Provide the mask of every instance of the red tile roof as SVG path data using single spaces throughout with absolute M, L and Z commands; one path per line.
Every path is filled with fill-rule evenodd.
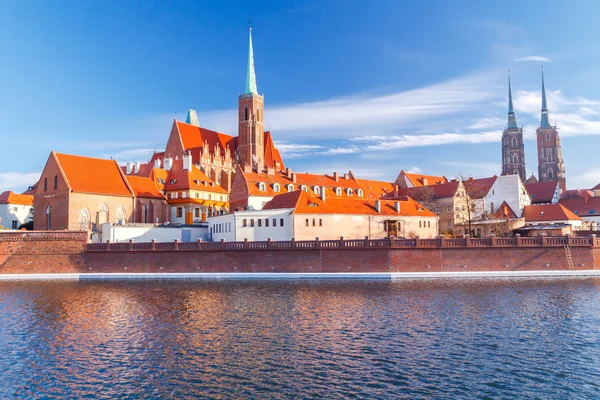
M 287 193 L 276 196 L 262 208 L 267 209 L 294 208 L 293 214 L 336 214 L 369 215 L 408 216 L 435 217 L 436 215 L 422 206 L 411 198 L 406 196 L 402 197 L 395 201 L 384 200 L 380 202 L 380 212 L 378 212 L 375 205 L 375 201 L 343 199 L 337 198 L 328 198 L 324 201 L 303 191 L 294 191 L 296 192 Z M 396 211 L 395 206 L 396 201 L 400 203 L 400 212 Z
M 37 187 L 39 183 L 39 181 L 37 181 L 37 182 L 30 186 L 29 186 L 27 190 L 22 193 L 22 194 L 27 195 L 34 195 L 36 191 Z
M 393 195 L 396 185 L 394 182 L 388 182 L 372 180 L 360 179 L 356 179 L 357 183 L 363 188 L 365 194 L 365 198 L 372 199 L 379 199 L 385 196 Z
M 193 164 L 191 171 L 183 168 L 183 160 L 174 160 L 172 168 L 168 171 L 168 175 L 164 189 L 166 191 L 186 189 L 199 190 L 216 193 L 227 194 L 228 192 L 208 177 Z
M 451 182 L 429 185 L 424 187 L 432 190 L 432 198 L 435 199 L 448 198 L 453 197 L 456 193 L 459 187 L 460 183 L 459 181 L 449 181 Z M 415 191 L 426 190 L 421 187 L 409 188 L 403 188 L 399 189 L 398 193 L 401 197 L 402 195 L 411 196 Z
M 589 216 L 600 216 L 600 197 L 575 197 L 571 198 L 560 198 L 559 203 L 580 217 Z
M 542 182 L 526 183 L 525 187 L 531 198 L 533 204 L 551 203 L 555 192 L 559 182 L 548 181 L 550 182 Z
M 277 148 L 276 148 L 272 139 L 271 133 L 268 131 L 264 133 L 264 149 L 265 153 L 264 156 L 265 162 L 265 166 L 269 168 L 276 168 L 277 164 L 279 164 L 279 170 L 285 169 L 283 161 L 279 152 Z
M 561 204 L 543 204 L 539 205 L 524 206 L 523 216 L 527 222 L 544 222 L 557 221 L 580 220 L 582 219 Z
M 180 121 L 176 121 L 178 131 L 180 135 L 184 149 L 188 149 L 202 147 L 207 143 L 209 147 L 210 152 L 214 151 L 215 146 L 219 146 L 221 153 L 224 154 L 226 149 L 229 148 L 232 155 L 235 155 L 235 141 L 233 136 L 199 127 L 194 125 L 187 124 Z
M 504 201 L 503 202 L 500 206 L 496 212 L 490 214 L 491 219 L 516 219 L 520 218 L 518 216 L 507 203 L 508 202 Z
M 600 183 L 598 184 L 591 189 L 593 190 L 600 190 Z
M 441 176 L 423 175 L 423 174 L 404 172 L 406 171 L 401 171 L 409 180 L 413 185 L 415 187 L 445 183 L 449 182 L 448 181 L 447 177 Z
M 126 176 L 129 183 L 131 187 L 134 192 L 136 197 L 147 198 L 151 198 L 164 199 L 164 196 L 158 189 L 151 178 L 144 177 L 138 176 L 130 176 Z
M 471 198 L 475 199 L 479 199 L 483 198 L 488 194 L 491 189 L 497 178 L 496 176 L 492 176 L 494 177 L 475 179 L 470 179 L 463 181 L 465 189 Z
M 71 189 L 76 192 L 126 196 L 131 196 L 133 195 L 128 186 L 118 164 L 115 160 L 109 160 L 55 153 L 54 153 L 59 165 L 62 170 Z
M 28 205 L 33 205 L 33 195 L 20 194 L 16 194 L 11 191 L 6 191 L 0 194 L 0 204 Z

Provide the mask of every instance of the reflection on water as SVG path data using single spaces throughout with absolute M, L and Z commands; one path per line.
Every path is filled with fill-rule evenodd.
M 239 282 L 8 282 L 0 284 L 0 398 L 57 397 L 124 398 L 267 397 L 271 398 L 344 397 L 393 398 L 571 397 L 598 398 L 600 370 L 600 279 L 554 280 L 506 280 L 467 280 L 388 282 Z

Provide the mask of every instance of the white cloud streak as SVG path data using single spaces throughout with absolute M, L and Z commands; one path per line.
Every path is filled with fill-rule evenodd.
M 20 193 L 26 190 L 30 186 L 36 183 L 39 179 L 41 173 L 29 173 L 9 172 L 4 173 L 0 173 L 0 193 L 5 191 L 10 190 L 16 193 Z
M 514 59 L 514 61 L 519 62 L 548 62 L 552 61 L 552 60 L 546 57 L 540 56 L 525 56 L 527 57 L 522 57 Z

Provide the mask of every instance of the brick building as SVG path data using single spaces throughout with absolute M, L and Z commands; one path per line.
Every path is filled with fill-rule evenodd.
M 510 80 L 509 76 L 509 83 L 508 118 L 507 125 L 502 134 L 502 175 L 507 175 L 514 174 L 519 175 L 522 181 L 526 181 L 526 171 L 525 156 L 523 136 L 523 127 L 519 128 L 517 125 L 516 117 L 514 112 Z

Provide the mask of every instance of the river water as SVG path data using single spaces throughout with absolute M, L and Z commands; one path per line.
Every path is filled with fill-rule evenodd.
M 357 281 L 170 281 L 106 282 L 0 282 L 0 398 L 442 398 L 600 398 L 600 279 L 513 279 L 471 280 L 417 280 L 401 282 Z

